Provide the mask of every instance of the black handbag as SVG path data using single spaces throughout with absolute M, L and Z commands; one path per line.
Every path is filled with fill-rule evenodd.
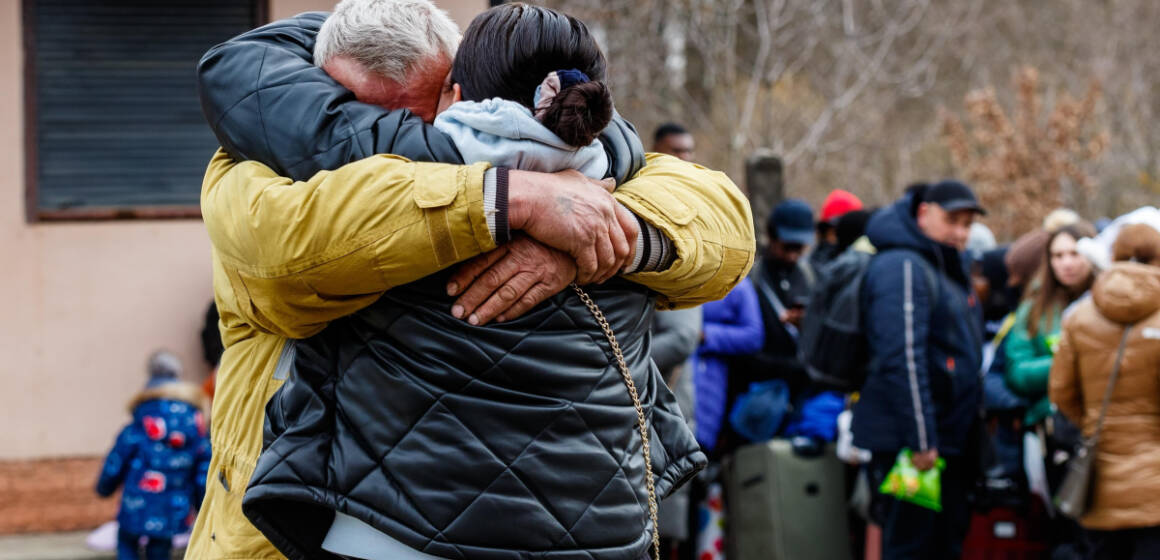
M 1132 328 L 1129 324 L 1123 333 L 1111 375 L 1104 395 L 1096 428 L 1091 437 L 1083 439 L 1067 466 L 1067 470 L 1059 491 L 1056 495 L 1054 501 L 1059 513 L 1070 519 L 1077 520 L 1088 511 L 1095 472 L 1095 456 L 1107 410 L 1114 387 L 1120 372 L 1122 360 L 1128 338 Z

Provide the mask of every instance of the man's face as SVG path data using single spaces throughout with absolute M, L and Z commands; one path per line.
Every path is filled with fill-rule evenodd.
M 359 101 L 392 110 L 402 108 L 409 109 L 427 123 L 431 123 L 441 108 L 451 67 L 451 59 L 442 55 L 429 58 L 412 69 L 405 83 L 400 83 L 369 71 L 359 63 L 351 58 L 340 55 L 330 60 L 322 67 L 329 75 L 353 93 Z
M 795 265 L 804 253 L 805 245 L 798 243 L 790 243 L 777 240 L 771 240 L 767 248 L 767 257 L 773 261 L 782 263 L 786 265 Z
M 451 73 L 449 70 L 441 86 L 441 90 L 437 105 L 436 114 L 440 114 L 449 108 L 452 104 L 461 100 L 462 98 L 460 86 L 452 82 L 451 77 Z
M 828 244 L 832 245 L 838 242 L 837 230 L 833 225 L 825 222 L 820 222 L 817 227 L 817 240 L 819 244 Z
M 970 229 L 977 217 L 977 213 L 973 210 L 967 209 L 948 212 L 937 204 L 924 202 L 919 205 L 916 218 L 920 229 L 929 238 L 937 242 L 954 248 L 959 251 L 965 250 L 969 235 Z
M 683 134 L 671 134 L 664 136 L 658 140 L 654 146 L 654 151 L 660 153 L 671 155 L 683 160 L 688 161 L 692 160 L 695 144 L 692 134 L 685 133 Z

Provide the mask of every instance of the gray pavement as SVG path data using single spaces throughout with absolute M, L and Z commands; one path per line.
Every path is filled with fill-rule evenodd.
M 27 534 L 17 535 L 0 535 L 0 560 L 112 560 L 116 558 L 115 551 L 99 552 L 88 549 L 85 545 L 85 539 L 89 531 L 81 532 Z M 181 558 L 180 551 L 175 551 L 174 558 Z
M 116 556 L 114 552 L 95 552 L 85 547 L 86 532 L 80 532 L 12 535 L 0 536 L 0 560 L 69 560 L 112 559 Z

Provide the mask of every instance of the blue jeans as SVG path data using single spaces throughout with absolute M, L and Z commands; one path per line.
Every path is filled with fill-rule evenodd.
M 139 547 L 140 535 L 133 534 L 121 529 L 118 533 L 118 543 L 117 548 L 118 560 L 140 560 Z M 169 560 L 172 548 L 172 538 L 148 537 L 145 549 L 145 560 Z

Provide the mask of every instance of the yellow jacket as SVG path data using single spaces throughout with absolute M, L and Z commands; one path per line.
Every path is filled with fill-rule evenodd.
M 445 267 L 495 248 L 484 217 L 482 190 L 486 163 L 467 166 L 414 162 L 388 155 L 374 156 L 299 182 L 280 177 L 259 162 L 235 162 L 220 149 L 207 168 L 201 197 L 202 213 L 213 247 L 214 287 L 225 349 L 218 372 L 212 426 L 213 455 L 206 494 L 186 556 L 191 559 L 261 559 L 282 557 L 242 514 L 241 500 L 261 450 L 265 404 L 281 384 L 290 366 L 289 339 L 308 337 L 321 331 L 331 321 L 369 306 L 386 290 L 424 277 Z M 650 154 L 644 170 L 616 190 L 615 198 L 674 242 L 678 258 L 668 270 L 628 276 L 661 294 L 658 305 L 668 308 L 687 307 L 722 298 L 746 275 L 753 262 L 756 241 L 748 201 L 725 175 L 663 155 Z

